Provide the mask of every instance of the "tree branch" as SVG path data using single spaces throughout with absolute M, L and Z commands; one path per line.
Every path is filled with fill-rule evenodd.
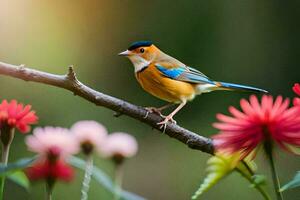
M 163 120 L 158 114 L 151 113 L 145 118 L 147 111 L 142 107 L 134 105 L 128 102 L 122 100 L 102 93 L 94 90 L 80 82 L 77 78 L 72 65 L 66 75 L 57 75 L 48 73 L 41 71 L 28 68 L 23 65 L 17 66 L 1 62 L 0 63 L 0 74 L 21 79 L 25 81 L 29 81 L 41 83 L 63 88 L 70 91 L 79 96 L 99 106 L 105 107 L 114 111 L 119 115 L 124 114 L 145 123 L 158 130 L 163 131 L 157 123 Z M 211 139 L 201 136 L 184 128 L 174 124 L 169 123 L 164 132 L 171 137 L 176 139 L 187 145 L 189 148 L 200 150 L 209 154 L 213 154 L 213 147 Z

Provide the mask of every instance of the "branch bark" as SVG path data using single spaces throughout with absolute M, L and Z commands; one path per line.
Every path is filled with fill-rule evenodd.
M 155 129 L 156 129 L 162 132 L 164 131 L 156 124 L 163 119 L 158 115 L 150 112 L 146 119 L 145 117 L 147 112 L 144 108 L 130 103 L 125 101 L 94 90 L 80 82 L 77 78 L 73 66 L 70 66 L 67 75 L 58 75 L 45 72 L 29 68 L 24 65 L 20 65 L 18 66 L 1 62 L 0 63 L 0 74 L 28 81 L 36 82 L 54 86 L 68 90 L 81 97 L 99 106 L 105 107 L 114 111 L 119 115 L 123 114 L 131 117 L 149 125 Z M 201 136 L 195 133 L 177 125 L 173 124 L 168 124 L 164 132 L 171 137 L 176 139 L 187 145 L 188 147 L 208 153 L 213 155 L 213 147 L 211 139 Z

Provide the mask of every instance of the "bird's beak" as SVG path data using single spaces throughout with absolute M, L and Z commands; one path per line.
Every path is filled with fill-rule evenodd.
M 120 56 L 127 56 L 131 55 L 131 52 L 128 50 L 126 50 L 118 54 Z

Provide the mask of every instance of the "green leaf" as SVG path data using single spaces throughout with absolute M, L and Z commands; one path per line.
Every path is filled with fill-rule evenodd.
M 252 184 L 251 183 L 250 187 L 256 187 L 262 185 L 266 185 L 266 177 L 264 175 L 260 175 L 256 174 L 258 175 L 253 175 L 252 178 L 252 182 L 251 180 Z
M 13 163 L 8 163 L 8 165 L 6 165 L 0 164 L 0 176 L 4 176 L 9 173 L 19 170 L 21 170 L 27 167 L 35 161 L 36 157 L 32 157 L 30 158 L 23 158 Z
M 93 170 L 92 177 L 100 184 L 109 191 L 113 193 L 114 193 L 114 184 L 113 182 L 106 173 L 99 168 L 95 166 L 94 165 Z M 86 162 L 83 160 L 77 157 L 73 157 L 75 156 L 72 157 L 68 159 L 68 163 L 77 168 L 82 169 L 80 170 L 85 170 L 85 168 Z M 145 200 L 145 198 L 127 191 L 124 191 L 124 189 L 121 193 L 121 198 L 124 200 Z
M 192 197 L 193 200 L 198 198 L 203 193 L 208 190 L 218 182 L 224 177 L 230 173 L 235 167 L 237 163 L 237 157 L 235 156 L 227 157 L 213 156 L 208 160 L 207 165 L 208 163 L 207 171 L 208 173 L 202 184 L 201 184 L 199 188 Z
M 288 189 L 290 189 L 295 188 L 300 186 L 300 171 L 298 171 L 291 181 L 286 184 L 285 185 L 281 187 L 280 191 L 282 192 Z
M 7 178 L 20 186 L 26 189 L 27 190 L 29 190 L 30 183 L 27 177 L 23 171 L 16 171 L 12 173 L 7 175 Z
M 254 174 L 256 167 L 255 162 L 247 160 L 239 161 L 240 156 L 239 154 L 235 154 L 230 156 L 214 156 L 209 159 L 207 163 L 208 165 L 207 170 L 208 174 L 199 188 L 192 197 L 193 200 L 198 198 L 202 194 L 208 190 L 222 179 L 229 174 L 234 171 L 238 172 L 250 182 L 252 186 L 256 189 L 263 195 L 264 199 L 269 200 L 270 198 L 266 191 L 260 186 L 265 182 L 265 178 L 263 176 Z

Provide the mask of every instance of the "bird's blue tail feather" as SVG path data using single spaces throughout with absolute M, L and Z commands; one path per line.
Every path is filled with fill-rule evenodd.
M 216 85 L 220 88 L 222 88 L 232 90 L 237 90 L 248 91 L 257 92 L 268 93 L 268 91 L 258 88 L 244 85 L 236 84 L 232 83 L 220 82 L 216 82 Z

